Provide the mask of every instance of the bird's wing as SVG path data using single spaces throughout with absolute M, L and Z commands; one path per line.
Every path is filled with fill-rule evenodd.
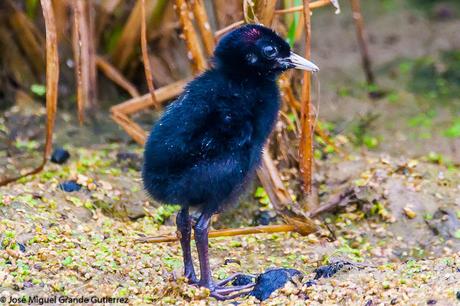
M 145 147 L 145 156 L 146 162 L 150 167 L 154 167 L 158 169 L 166 167 L 169 169 L 176 168 L 180 169 L 188 166 L 196 162 L 208 151 L 212 149 L 214 142 L 206 131 L 214 119 L 212 112 L 208 104 L 196 100 L 192 100 L 185 92 L 167 110 L 161 119 L 154 127 L 149 137 Z

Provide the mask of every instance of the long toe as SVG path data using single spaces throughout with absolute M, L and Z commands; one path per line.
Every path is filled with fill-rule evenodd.
M 217 287 L 211 291 L 211 292 L 210 296 L 215 298 L 219 300 L 228 300 L 248 295 L 252 290 L 254 286 L 254 284 L 248 284 L 243 286 L 223 287 Z
M 220 287 L 227 285 L 225 284 L 231 283 L 236 286 L 246 285 L 255 282 L 256 275 L 240 273 L 236 273 L 227 278 L 216 283 L 217 286 Z

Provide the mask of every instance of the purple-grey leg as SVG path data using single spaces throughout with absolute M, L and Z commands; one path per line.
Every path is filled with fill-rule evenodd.
M 180 241 L 183 255 L 184 265 L 184 273 L 185 277 L 189 280 L 189 282 L 194 284 L 198 282 L 195 272 L 191 252 L 191 219 L 190 219 L 188 207 L 183 207 L 178 213 L 176 219 L 176 224 L 181 237 L 180 236 Z
M 198 255 L 199 259 L 200 267 L 200 280 L 198 284 L 201 286 L 209 288 L 212 292 L 216 285 L 213 283 L 212 278 L 209 260 L 208 247 L 208 236 L 210 221 L 212 214 L 205 212 L 204 211 L 197 221 L 194 228 L 195 232 L 195 238 Z
M 212 277 L 209 260 L 208 243 L 208 237 L 210 222 L 212 214 L 205 212 L 203 212 L 194 227 L 196 244 L 200 265 L 200 280 L 197 285 L 208 288 L 211 292 L 211 296 L 219 300 L 227 300 L 249 294 L 251 290 L 245 290 L 253 287 L 254 283 L 242 286 L 226 287 L 225 286 L 232 278 L 233 280 L 235 276 L 228 279 L 217 284 L 213 282 Z M 229 295 L 234 292 L 236 294 Z

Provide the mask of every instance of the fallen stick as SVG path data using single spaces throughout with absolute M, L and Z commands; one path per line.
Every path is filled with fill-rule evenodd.
M 268 233 L 291 232 L 298 232 L 298 228 L 296 226 L 288 224 L 281 225 L 274 225 L 264 226 L 248 227 L 232 229 L 214 230 L 209 231 L 209 238 L 222 237 L 227 237 L 243 235 L 254 234 Z M 153 237 L 144 237 L 135 239 L 135 242 L 146 243 L 152 243 L 171 242 L 178 241 L 179 237 L 177 235 L 168 235 Z M 192 236 L 193 239 L 193 233 Z
M 111 112 L 120 112 L 126 115 L 138 112 L 149 107 L 154 106 L 150 93 L 141 96 L 133 98 L 122 103 L 116 105 L 111 108 Z M 185 79 L 170 84 L 155 90 L 155 94 L 157 101 L 161 104 L 165 102 L 178 96 L 182 92 L 184 87 L 189 80 Z

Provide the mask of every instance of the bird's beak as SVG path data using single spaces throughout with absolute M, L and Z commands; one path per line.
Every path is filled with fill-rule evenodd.
M 314 72 L 318 72 L 320 69 L 313 63 L 298 55 L 293 52 L 290 52 L 290 56 L 288 57 L 283 59 L 282 62 L 290 68 L 292 68 L 304 70 Z

